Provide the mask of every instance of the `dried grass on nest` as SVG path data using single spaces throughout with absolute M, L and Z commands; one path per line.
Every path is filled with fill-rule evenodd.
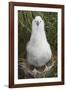
M 53 56 L 51 60 L 44 66 L 40 68 L 37 69 L 36 67 L 32 68 L 27 62 L 26 64 L 26 60 L 21 58 L 20 60 L 19 58 L 19 69 L 21 72 L 23 76 L 22 78 L 40 78 L 49 77 L 49 73 L 50 74 L 52 75 L 53 73 L 51 72 L 55 70 L 53 69 L 56 68 L 57 60 L 56 61 L 56 56 Z

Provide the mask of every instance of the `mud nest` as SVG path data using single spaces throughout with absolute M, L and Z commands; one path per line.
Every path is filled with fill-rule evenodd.
M 53 56 L 51 60 L 45 65 L 41 67 L 37 68 L 33 66 L 28 64 L 25 59 L 21 58 L 19 58 L 18 63 L 18 79 L 22 79 L 31 78 L 39 78 L 52 77 L 57 77 L 57 60 L 56 56 Z

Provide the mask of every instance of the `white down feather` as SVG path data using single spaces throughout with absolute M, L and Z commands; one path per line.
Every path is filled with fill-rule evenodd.
M 27 44 L 26 50 L 27 52 L 27 62 L 30 64 L 35 66 L 36 67 L 40 67 L 44 65 L 50 60 L 51 60 L 51 58 L 52 54 L 51 49 L 46 37 L 44 25 L 44 22 L 40 16 L 36 16 L 34 20 L 32 22 L 32 31 L 30 39 L 28 43 Z

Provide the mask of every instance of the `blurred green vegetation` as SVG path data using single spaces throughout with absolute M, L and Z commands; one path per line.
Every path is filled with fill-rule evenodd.
M 57 57 L 57 13 L 56 12 L 39 12 L 39 11 L 18 11 L 18 58 L 25 58 L 26 57 L 26 45 L 30 38 L 30 35 L 31 35 L 31 30 L 32 30 L 32 21 L 35 18 L 35 16 L 41 16 L 45 23 L 45 31 L 46 31 L 46 36 L 47 36 L 48 41 L 50 43 L 51 49 L 52 49 L 53 55 L 55 55 Z M 53 71 L 55 70 L 57 72 L 57 70 L 55 70 L 57 68 L 57 65 L 56 65 L 56 68 L 52 70 Z

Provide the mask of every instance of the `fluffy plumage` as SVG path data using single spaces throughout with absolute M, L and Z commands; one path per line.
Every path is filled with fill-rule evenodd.
M 51 58 L 52 54 L 50 46 L 47 40 L 44 26 L 44 22 L 40 16 L 36 16 L 34 20 L 32 22 L 32 31 L 30 39 L 28 43 L 27 44 L 26 51 L 27 49 L 27 61 L 30 65 L 34 65 L 36 67 L 40 67 L 46 64 Z

